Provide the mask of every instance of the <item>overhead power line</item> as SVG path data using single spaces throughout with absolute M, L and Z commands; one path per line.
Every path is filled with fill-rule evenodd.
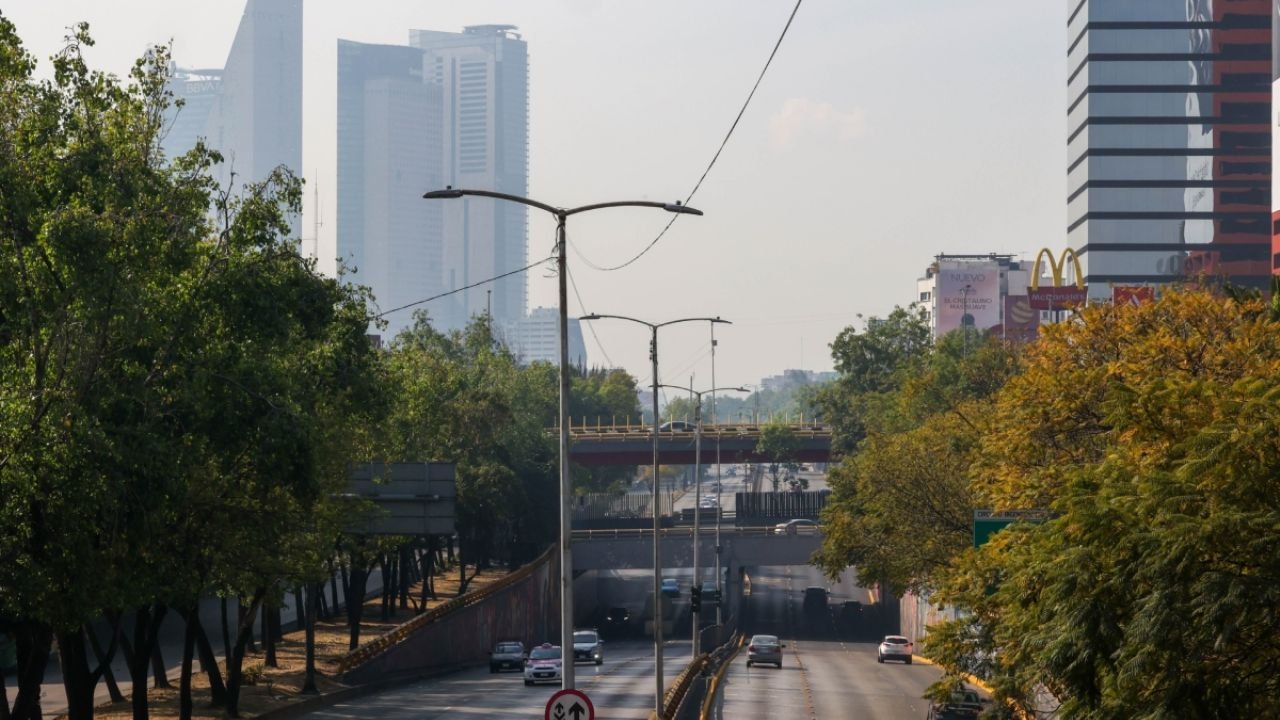
M 586 324 L 598 348 L 608 364 L 607 367 L 611 368 L 615 367 L 597 334 L 593 323 L 587 322 Z M 568 278 L 582 312 L 586 314 L 586 307 L 581 297 L 572 273 L 568 271 Z
M 514 270 L 436 295 L 385 311 L 374 316 L 376 318 L 382 318 L 389 314 L 437 300 L 470 289 L 527 271 L 542 264 L 555 259 L 552 255 L 518 269 Z
M 803 1 L 797 0 L 767 60 L 729 129 L 711 160 L 693 188 L 682 203 L 688 205 L 698 191 L 719 158 L 740 122 L 779 49 Z M 660 241 L 680 216 L 680 214 L 673 214 L 669 221 L 651 242 L 637 254 L 630 259 L 618 265 L 609 267 L 598 266 L 579 254 L 585 262 L 594 269 L 602 271 L 615 271 L 626 267 L 640 259 Z

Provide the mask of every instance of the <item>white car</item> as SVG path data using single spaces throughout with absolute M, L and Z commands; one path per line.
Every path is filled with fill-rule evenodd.
M 888 660 L 897 660 L 902 661 L 906 664 L 912 664 L 912 658 L 913 644 L 908 638 L 897 635 L 889 635 L 884 638 L 878 649 L 878 662 L 882 663 Z
M 562 679 L 562 656 L 560 647 L 545 642 L 531 651 L 524 667 L 524 685 L 530 686 L 540 683 L 560 683 Z

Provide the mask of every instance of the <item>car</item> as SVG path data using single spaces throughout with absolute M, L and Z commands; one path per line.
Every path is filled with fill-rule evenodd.
M 927 715 L 927 720 L 972 720 L 978 718 L 983 710 L 981 700 L 977 693 L 970 690 L 954 690 L 945 702 L 932 702 Z
M 630 620 L 631 620 L 630 611 L 625 607 L 610 607 L 604 617 L 603 629 L 606 637 L 613 638 L 623 637 L 631 631 Z
M 803 533 L 808 534 L 814 532 L 818 529 L 818 522 L 808 519 L 794 519 L 787 522 L 777 524 L 774 529 L 774 534 L 783 535 L 795 535 Z
M 528 655 L 522 642 L 516 641 L 503 641 L 496 644 L 495 648 L 491 654 L 489 666 L 491 673 L 497 673 L 505 669 L 521 670 Z
M 773 635 L 754 635 L 748 645 L 748 658 L 746 663 L 748 667 L 759 664 L 772 664 L 782 668 L 782 650 L 786 645 L 779 642 L 778 637 Z
M 828 602 L 828 592 L 825 587 L 811 586 L 804 589 L 803 602 L 803 612 L 808 615 L 819 614 L 827 610 Z
M 714 498 L 705 498 L 701 500 L 699 505 L 700 509 L 715 509 L 719 507 L 718 501 Z
M 603 641 L 596 630 L 575 630 L 573 637 L 573 659 L 575 663 L 580 660 L 592 661 L 597 665 L 601 665 L 603 661 Z
M 912 665 L 912 654 L 913 644 L 908 638 L 898 635 L 887 635 L 878 647 L 878 662 L 882 663 L 888 660 L 899 660 Z
M 676 578 L 663 578 L 661 582 L 661 593 L 663 596 L 674 597 L 679 597 L 680 593 L 678 582 Z
M 719 602 L 721 598 L 721 594 L 717 584 L 713 581 L 708 580 L 703 582 L 701 588 L 701 595 L 702 601 L 710 603 Z
M 665 422 L 659 426 L 659 430 L 663 432 L 692 432 L 696 430 L 696 424 L 691 422 L 679 420 Z
M 544 643 L 531 650 L 524 666 L 524 685 L 530 686 L 540 683 L 560 683 L 562 679 L 562 655 L 560 647 L 549 643 Z

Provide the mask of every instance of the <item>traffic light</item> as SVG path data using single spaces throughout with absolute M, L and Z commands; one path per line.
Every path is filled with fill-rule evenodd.
M 695 584 L 691 589 L 691 610 L 694 614 L 700 612 L 701 604 L 701 599 L 702 589 Z

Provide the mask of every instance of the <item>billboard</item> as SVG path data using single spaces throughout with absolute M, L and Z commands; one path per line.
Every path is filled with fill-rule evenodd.
M 984 261 L 972 262 L 939 260 L 935 294 L 937 304 L 936 309 L 935 336 L 940 337 L 967 324 L 981 332 L 1000 325 L 1000 269 L 998 263 Z
M 1004 339 L 1013 342 L 1028 342 L 1035 339 L 1038 332 L 1040 313 L 1031 306 L 1029 298 L 1025 295 L 1009 295 L 1004 298 Z
M 1146 302 L 1150 302 L 1154 300 L 1154 288 L 1150 286 L 1115 286 L 1113 289 L 1113 305 L 1122 305 L 1126 304 L 1137 305 Z
M 1271 20 L 1272 32 L 1272 63 L 1271 114 L 1270 119 L 1272 168 L 1280 167 L 1280 0 L 1273 0 Z M 1280 232 L 1276 232 L 1280 227 L 1280 183 L 1272 181 L 1271 187 L 1271 271 L 1273 275 L 1280 274 Z

